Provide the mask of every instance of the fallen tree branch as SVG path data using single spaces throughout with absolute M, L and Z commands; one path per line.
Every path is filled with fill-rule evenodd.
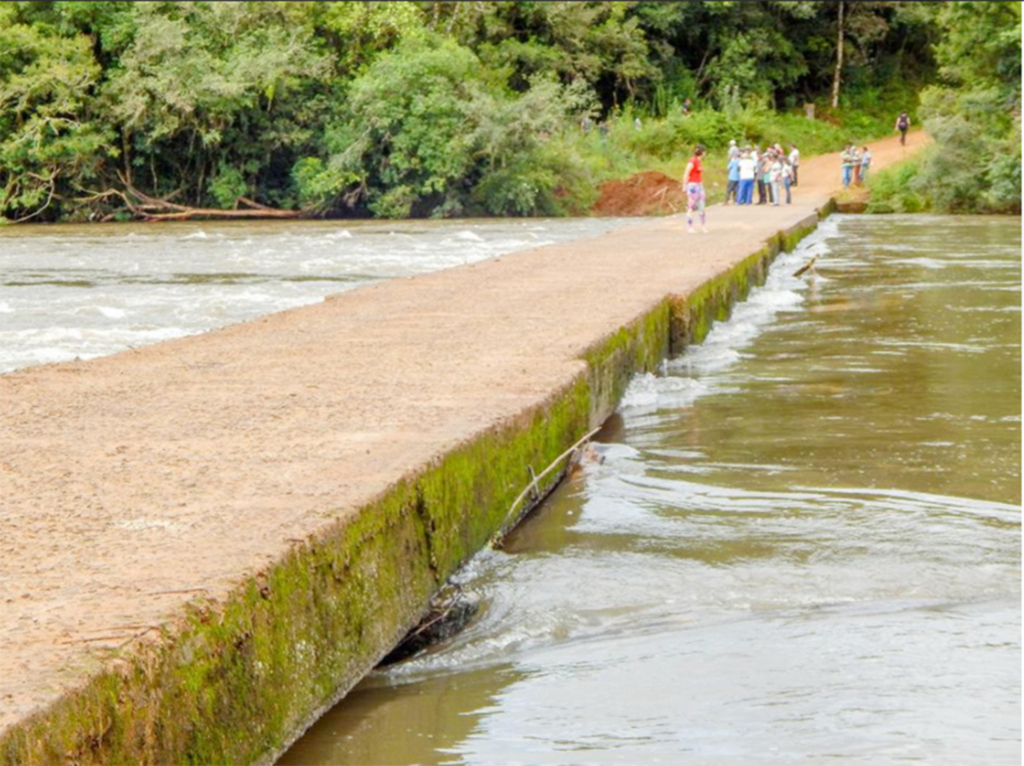
M 49 191 L 47 199 L 44 205 L 40 208 L 32 213 L 20 218 L 12 220 L 11 223 L 17 224 L 25 222 L 39 215 L 49 207 L 55 195 L 55 175 L 51 175 L 49 179 Z M 30 174 L 41 180 L 47 180 L 33 174 Z
M 205 208 L 182 205 L 165 198 L 154 197 L 136 188 L 119 170 L 118 177 L 125 191 L 113 190 L 116 195 L 121 197 L 125 204 L 134 215 L 146 221 L 160 221 L 187 220 L 195 218 L 222 219 L 258 219 L 262 218 L 295 219 L 311 216 L 311 212 L 306 210 L 287 210 L 266 206 L 245 197 L 239 197 L 239 201 L 247 205 L 247 209 L 233 209 Z

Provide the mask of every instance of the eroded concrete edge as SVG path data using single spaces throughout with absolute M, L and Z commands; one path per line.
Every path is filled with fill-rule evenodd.
M 499 427 L 485 431 L 414 476 L 404 478 L 353 517 L 292 548 L 282 560 L 243 583 L 222 603 L 194 599 L 176 623 L 162 627 L 159 636 L 129 647 L 76 690 L 69 690 L 57 703 L 6 731 L 0 742 L 0 764 L 52 764 L 272 763 L 319 715 L 346 694 L 420 619 L 433 595 L 459 567 L 484 546 L 505 521 L 510 505 L 528 482 L 528 467 L 544 467 L 613 412 L 634 373 L 655 370 L 665 357 L 703 339 L 714 321 L 726 318 L 734 304 L 764 280 L 768 265 L 778 252 L 791 249 L 834 209 L 830 206 L 771 238 L 763 248 L 687 295 L 668 296 L 628 326 L 594 343 L 583 355 L 587 370 L 540 406 Z

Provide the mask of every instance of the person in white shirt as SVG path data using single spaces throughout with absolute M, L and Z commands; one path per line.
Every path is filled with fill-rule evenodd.
M 789 162 L 792 172 L 792 180 L 791 185 L 794 186 L 798 185 L 798 172 L 800 157 L 800 153 L 796 145 L 791 145 L 791 151 L 788 157 Z
M 791 186 L 793 185 L 794 171 L 787 158 L 783 157 L 782 159 L 782 178 L 785 191 L 787 205 L 792 204 L 791 195 Z
M 750 151 L 745 151 L 740 155 L 739 166 L 739 192 L 737 202 L 738 205 L 752 205 L 753 189 L 756 172 L 756 162 Z

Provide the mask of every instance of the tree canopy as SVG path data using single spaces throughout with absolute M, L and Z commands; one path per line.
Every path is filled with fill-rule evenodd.
M 824 107 L 834 91 L 839 103 L 831 119 L 913 105 L 916 91 L 935 82 L 926 99 L 927 114 L 961 119 L 936 123 L 937 132 L 986 131 L 999 144 L 1017 129 L 1017 177 L 1019 182 L 1020 8 L 1016 3 L 827 2 L 823 0 L 679 2 L 128 2 L 93 1 L 0 3 L 0 216 L 9 220 L 103 219 L 192 206 L 212 210 L 275 208 L 315 215 L 554 214 L 591 178 L 599 161 L 578 143 L 580 122 L 611 122 L 623 111 L 668 125 L 668 140 L 680 140 L 679 108 L 689 97 L 707 114 L 747 109 L 797 110 L 808 100 Z M 1008 143 L 989 146 L 994 184 L 1007 182 Z M 724 143 L 735 123 L 707 118 L 710 139 Z M 993 191 L 1002 200 L 1011 188 Z

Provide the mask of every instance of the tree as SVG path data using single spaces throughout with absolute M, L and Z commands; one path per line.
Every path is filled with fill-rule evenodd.
M 91 40 L 83 35 L 62 35 L 48 23 L 27 24 L 20 21 L 17 6 L 0 6 L 0 179 L 0 215 L 7 215 L 17 220 L 29 220 L 53 211 L 50 206 L 94 177 L 105 158 L 116 153 L 111 127 L 93 119 L 89 105 L 100 76 L 100 68 L 92 54 Z
M 135 32 L 104 87 L 108 112 L 122 133 L 124 177 L 137 186 L 143 182 L 137 175 L 148 170 L 146 184 L 156 196 L 176 191 L 196 204 L 202 204 L 211 190 L 226 191 L 230 178 L 241 179 L 236 188 L 250 193 L 258 175 L 282 148 L 309 140 L 303 125 L 309 117 L 301 101 L 310 94 L 308 84 L 329 71 L 329 62 L 318 50 L 311 23 L 278 3 L 182 3 L 133 5 Z M 222 192 L 220 204 L 230 202 Z
M 476 51 L 484 64 L 502 73 L 513 89 L 523 91 L 530 87 L 531 78 L 539 74 L 553 74 L 564 84 L 580 81 L 598 90 L 607 108 L 635 94 L 640 84 L 657 76 L 657 71 L 649 60 L 646 38 L 639 19 L 632 14 L 637 2 L 496 2 L 492 1 L 475 3 L 428 3 L 428 17 L 433 14 L 432 29 L 450 31 L 460 43 Z
M 942 84 L 929 87 L 922 95 L 922 110 L 928 130 L 936 139 L 937 149 L 924 164 L 916 183 L 929 191 L 938 209 L 955 212 L 1021 212 L 1021 6 L 1014 2 L 952 2 L 942 7 L 937 16 L 944 33 L 935 50 Z
M 493 213 L 533 213 L 540 207 L 550 207 L 551 193 L 561 183 L 556 159 L 542 151 L 566 123 L 569 112 L 587 106 L 593 95 L 581 84 L 564 86 L 549 78 L 533 78 L 524 94 L 509 91 L 500 74 L 489 70 L 471 50 L 441 36 L 426 34 L 419 39 L 406 38 L 393 50 L 380 55 L 368 69 L 351 83 L 344 119 L 330 127 L 328 160 L 308 156 L 298 162 L 294 172 L 307 203 L 326 211 L 338 204 L 363 205 L 373 214 L 384 217 L 456 214 L 477 203 Z

